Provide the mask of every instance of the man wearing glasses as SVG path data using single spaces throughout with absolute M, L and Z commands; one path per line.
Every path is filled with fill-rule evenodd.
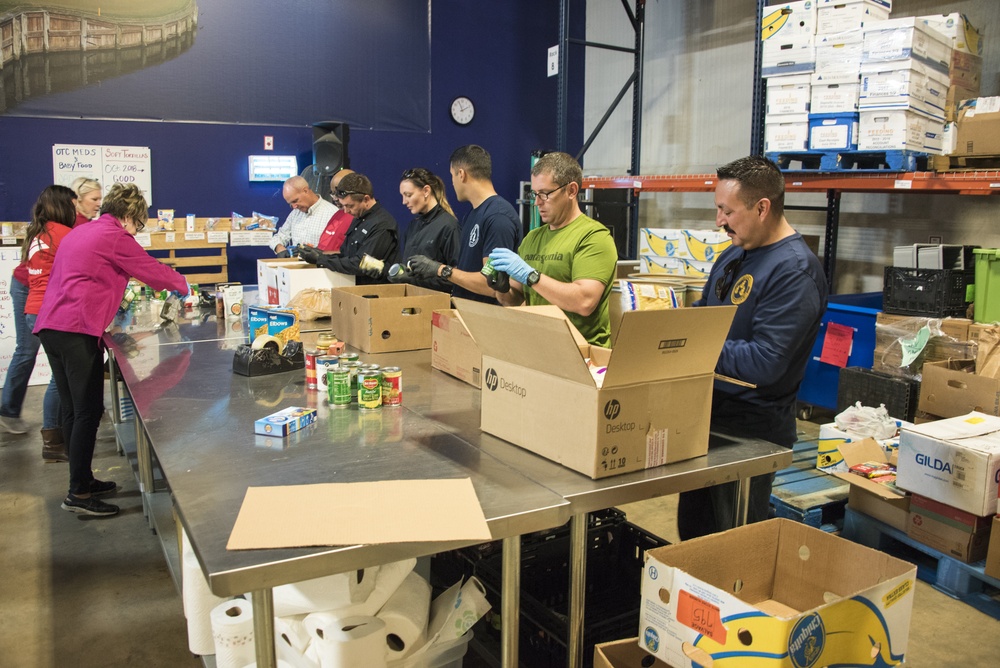
M 577 200 L 582 184 L 582 169 L 573 156 L 554 151 L 541 157 L 532 168 L 530 197 L 535 200 L 543 225 L 527 234 L 516 253 L 506 248 L 494 249 L 489 255 L 495 269 L 510 274 L 511 290 L 507 293 L 497 293 L 498 300 L 505 306 L 553 304 L 560 307 L 590 344 L 610 347 L 610 324 L 608 304 L 616 269 L 617 250 L 608 228 L 583 214 Z
M 737 311 L 715 372 L 756 385 L 751 388 L 716 381 L 713 395 L 712 428 L 729 434 L 760 438 L 791 449 L 796 440 L 795 399 L 826 306 L 827 283 L 818 259 L 784 217 L 784 178 L 776 164 L 762 157 L 750 155 L 719 168 L 715 192 L 716 225 L 726 231 L 733 243 L 716 260 L 702 296 L 693 306 L 737 305 Z M 678 529 L 683 540 L 734 527 L 735 484 L 725 484 L 681 494 L 678 510 Z M 752 478 L 748 511 L 748 522 L 767 520 L 771 487 L 774 473 Z
M 335 173 L 331 180 L 330 197 L 333 201 L 336 211 L 324 230 L 316 246 L 320 251 L 336 253 L 340 251 L 353 218 L 340 207 L 339 201 L 336 197 L 336 192 L 339 188 L 340 181 L 346 176 L 355 172 L 346 168 Z
M 282 190 L 283 197 L 292 209 L 284 223 L 273 236 L 269 244 L 278 257 L 289 257 L 292 249 L 302 244 L 317 245 L 330 220 L 336 212 L 336 208 L 329 202 L 319 197 L 310 187 L 305 179 L 299 176 L 294 176 L 285 181 Z
M 386 271 L 397 261 L 398 237 L 398 228 L 394 217 L 374 199 L 371 181 L 361 173 L 350 173 L 343 177 L 335 193 L 343 210 L 353 217 L 339 254 L 325 255 L 312 246 L 299 246 L 297 253 L 306 261 L 336 272 L 355 275 L 359 284 L 385 283 Z M 383 269 L 361 269 L 362 255 L 368 255 L 384 263 Z

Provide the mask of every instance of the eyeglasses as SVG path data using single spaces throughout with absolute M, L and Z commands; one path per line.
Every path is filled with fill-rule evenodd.
M 528 198 L 531 200 L 539 199 L 544 202 L 549 200 L 552 195 L 560 190 L 567 187 L 570 184 L 568 183 L 548 192 L 540 191 L 536 191 L 532 190 L 527 193 Z
M 345 198 L 351 195 L 363 195 L 365 194 L 357 191 L 351 191 L 342 189 L 338 189 L 334 192 L 338 198 Z
M 728 293 L 740 269 L 742 263 L 746 254 L 742 254 L 737 258 L 732 260 L 726 264 L 723 275 L 715 282 L 714 291 L 717 299 L 723 300 Z
M 131 218 L 126 220 L 132 223 L 135 228 L 137 233 L 141 232 L 145 227 L 145 222 Z

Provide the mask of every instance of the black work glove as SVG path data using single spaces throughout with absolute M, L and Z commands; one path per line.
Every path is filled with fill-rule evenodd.
M 315 248 L 310 246 L 300 245 L 297 249 L 297 255 L 305 261 L 312 264 L 319 264 L 320 252 Z
M 408 262 L 410 272 L 414 278 L 425 280 L 431 280 L 438 277 L 438 272 L 442 264 L 424 255 L 413 255 Z
M 362 274 L 373 279 L 379 279 L 382 275 L 382 271 L 376 268 L 364 268 L 359 270 Z
M 291 257 L 291 255 L 290 251 L 286 248 L 285 250 L 276 253 L 276 257 L 279 258 L 287 258 Z

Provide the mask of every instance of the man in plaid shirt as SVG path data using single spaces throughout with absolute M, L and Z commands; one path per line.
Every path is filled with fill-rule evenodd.
M 305 179 L 299 176 L 294 176 L 285 181 L 282 191 L 283 197 L 292 209 L 285 222 L 273 236 L 269 244 L 278 257 L 289 257 L 291 249 L 303 244 L 317 246 L 328 223 L 337 210 L 331 203 L 319 197 L 310 187 Z

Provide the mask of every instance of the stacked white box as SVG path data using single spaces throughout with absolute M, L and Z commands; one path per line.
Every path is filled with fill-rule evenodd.
M 860 112 L 858 139 L 858 150 L 866 151 L 904 150 L 937 154 L 941 154 L 943 149 L 944 122 L 919 112 L 903 109 L 880 109 Z
M 922 61 L 944 72 L 948 71 L 951 60 L 951 44 L 948 38 L 929 27 L 918 18 L 910 17 L 870 23 L 864 27 L 863 62 L 867 63 L 903 60 L 910 58 Z
M 803 1 L 771 5 L 762 8 L 761 28 L 762 50 L 762 75 L 766 78 L 789 75 L 811 73 L 815 66 L 815 48 L 813 37 L 816 31 L 816 0 L 801 0 Z
M 859 28 L 874 21 L 887 20 L 891 10 L 891 0 L 818 0 L 817 29 L 817 34 L 821 35 L 834 33 Z
M 943 35 L 950 40 L 953 49 L 976 55 L 982 55 L 983 47 L 983 39 L 979 30 L 972 25 L 964 14 L 955 12 L 951 14 L 923 16 L 917 18 L 932 29 Z
M 781 116 L 765 122 L 765 152 L 799 152 L 808 150 L 809 115 L 807 114 Z
M 859 109 L 909 109 L 919 111 L 943 120 L 949 81 L 948 75 L 924 63 L 910 59 L 896 61 L 865 63 L 861 66 Z
M 858 29 L 825 35 L 817 35 L 815 39 L 816 57 L 815 71 L 817 75 L 830 74 L 853 74 L 857 77 L 862 59 L 863 49 L 863 31 Z
M 838 113 L 834 114 L 809 114 L 809 142 L 810 150 L 841 151 L 856 150 L 859 120 L 857 113 Z
M 849 73 L 831 74 L 824 75 L 819 73 L 812 75 L 811 84 L 810 109 L 812 114 L 854 113 L 858 111 L 860 85 L 857 72 L 853 74 Z
M 766 110 L 767 120 L 771 121 L 774 117 L 783 115 L 808 113 L 810 109 L 810 74 L 776 77 L 767 80 L 766 103 Z

